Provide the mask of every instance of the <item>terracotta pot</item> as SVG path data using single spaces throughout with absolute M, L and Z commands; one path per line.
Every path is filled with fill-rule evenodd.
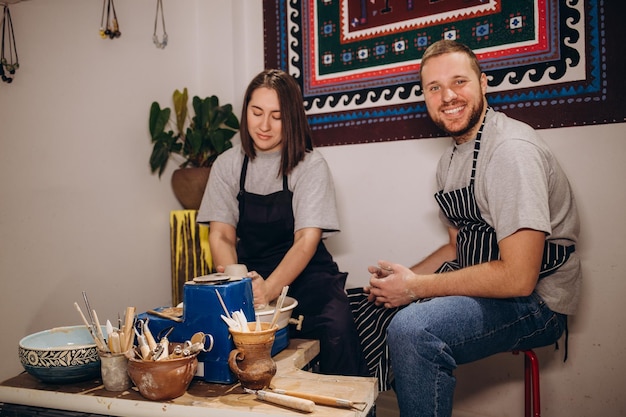
M 158 361 L 146 361 L 130 358 L 127 365 L 128 374 L 142 396 L 150 400 L 157 401 L 161 401 L 170 400 L 181 396 L 185 393 L 197 370 L 198 365 L 197 354 L 189 356 L 173 359 L 169 359 Z
M 209 176 L 210 172 L 210 168 L 179 168 L 173 172 L 171 182 L 173 191 L 177 199 L 184 209 L 195 210 L 199 209 Z

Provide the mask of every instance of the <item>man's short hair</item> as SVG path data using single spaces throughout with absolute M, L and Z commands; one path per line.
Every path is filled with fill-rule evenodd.
M 474 52 L 466 45 L 457 41 L 447 40 L 440 40 L 429 46 L 424 53 L 421 60 L 420 73 L 420 78 L 421 80 L 422 69 L 429 59 L 449 53 L 459 52 L 467 55 L 470 59 L 471 65 L 479 78 L 482 72 L 480 64 Z

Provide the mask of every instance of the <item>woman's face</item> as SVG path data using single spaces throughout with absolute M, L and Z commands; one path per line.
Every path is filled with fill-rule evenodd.
M 276 91 L 265 87 L 260 87 L 252 93 L 247 109 L 247 125 L 248 131 L 253 140 L 255 150 L 259 152 L 279 151 L 282 147 L 282 126 L 280 109 L 280 105 Z

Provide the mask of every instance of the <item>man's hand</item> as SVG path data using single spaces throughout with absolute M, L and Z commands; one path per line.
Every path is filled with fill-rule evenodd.
M 368 267 L 368 270 L 371 274 L 369 286 L 365 288 L 365 292 L 368 293 L 368 300 L 378 305 L 382 305 L 387 308 L 393 308 L 409 304 L 417 298 L 410 287 L 411 282 L 415 279 L 416 275 L 408 268 L 399 264 L 392 264 L 386 261 L 380 261 L 376 267 L 372 266 Z

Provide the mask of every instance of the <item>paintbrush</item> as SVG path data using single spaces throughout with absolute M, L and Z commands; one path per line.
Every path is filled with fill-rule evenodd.
M 104 351 L 106 350 L 106 348 L 100 341 L 98 337 L 95 333 L 94 330 L 87 320 L 80 307 L 77 302 L 74 302 L 75 307 L 79 313 L 84 323 L 88 330 L 96 345 L 99 350 Z
M 274 327 L 275 327 L 277 321 L 280 314 L 280 310 L 282 307 L 289 287 L 288 286 L 284 286 L 279 297 L 278 298 L 275 309 L 273 317 L 271 323 L 269 327 L 270 329 Z

